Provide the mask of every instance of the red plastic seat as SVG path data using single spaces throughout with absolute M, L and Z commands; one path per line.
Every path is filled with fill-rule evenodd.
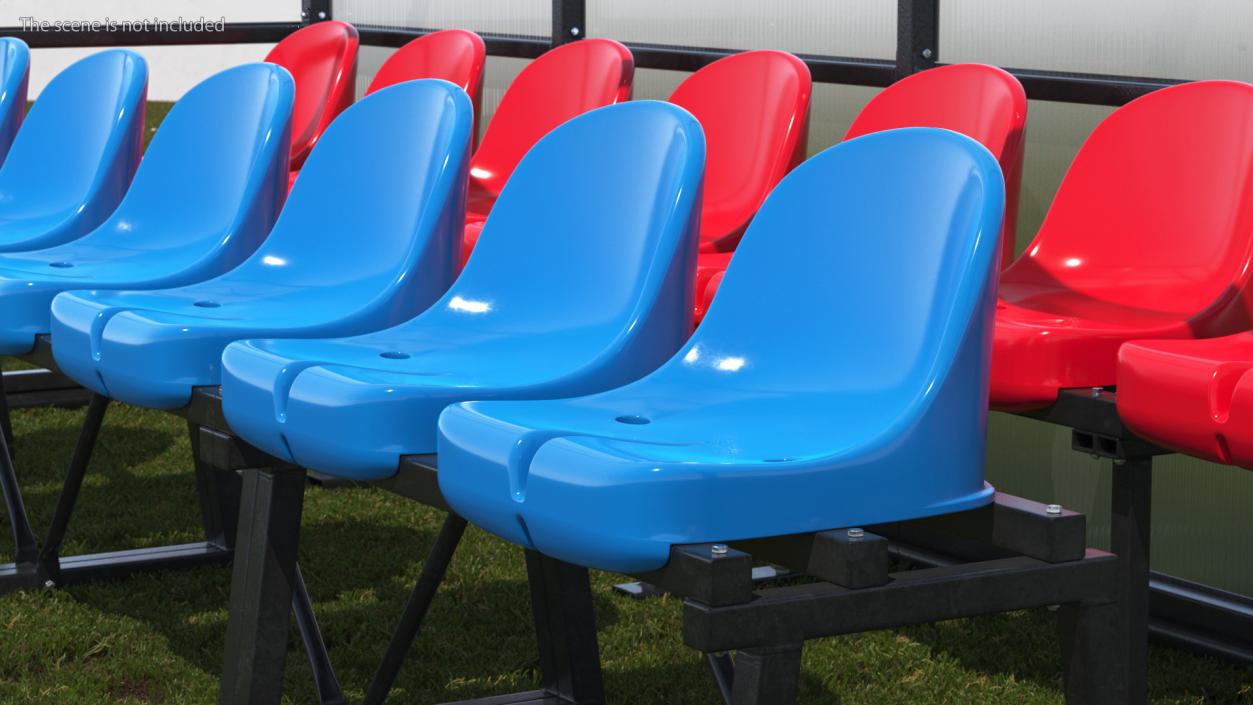
M 293 109 L 289 185 L 295 178 L 309 152 L 333 119 L 354 101 L 359 35 L 352 25 L 339 21 L 326 21 L 309 25 L 284 38 L 270 51 L 265 60 L 284 67 L 293 75 L 296 88 L 295 104 Z
M 774 186 L 805 157 L 812 87 L 809 69 L 800 59 L 786 52 L 761 50 L 740 53 L 716 61 L 694 72 L 677 87 L 668 100 L 690 111 L 701 122 L 707 140 L 707 162 L 704 185 L 700 245 L 696 284 L 698 314 L 704 314 L 699 295 L 713 275 L 725 269 L 731 254 L 751 219 Z
M 1006 177 L 1006 211 L 1002 233 L 1002 265 L 1008 264 L 1014 251 L 1015 227 L 1022 167 L 1027 104 L 1023 88 L 1012 75 L 996 67 L 977 64 L 958 64 L 931 69 L 909 76 L 884 89 L 863 108 L 845 136 L 845 140 L 880 131 L 905 127 L 939 127 L 962 133 L 980 142 L 996 156 Z M 721 277 L 716 275 L 725 268 L 731 257 L 727 253 L 715 258 L 702 254 L 697 286 L 697 315 L 698 321 L 715 293 Z M 710 159 L 716 153 L 711 138 Z
M 634 69 L 633 56 L 624 45 L 610 39 L 594 38 L 572 42 L 548 51 L 527 65 L 515 78 L 503 96 L 471 161 L 462 262 L 468 258 L 494 202 L 522 156 L 541 138 L 561 123 L 590 110 L 630 99 Z
M 1076 156 L 1035 239 L 1024 255 L 1002 273 L 993 356 L 991 402 L 994 408 L 1016 410 L 1046 407 L 1056 399 L 1059 389 L 1115 385 L 1118 348 L 1126 341 L 1143 338 L 1203 338 L 1228 334 L 1250 328 L 1252 308 L 1248 291 L 1253 240 L 1253 86 L 1240 82 L 1206 81 L 1171 87 L 1144 96 L 1115 111 L 1097 127 Z
M 473 139 L 477 140 L 481 107 L 482 83 L 485 60 L 485 46 L 481 37 L 474 32 L 458 29 L 448 29 L 430 33 L 414 39 L 395 51 L 381 66 L 366 90 L 366 95 L 399 82 L 428 78 L 434 78 L 446 80 L 460 87 L 469 95 L 474 110 Z
M 1124 423 L 1137 434 L 1160 445 L 1201 458 L 1253 469 L 1253 354 L 1253 333 L 1246 332 L 1220 338 L 1185 340 L 1143 340 L 1126 343 L 1119 349 L 1117 376 L 1119 414 Z

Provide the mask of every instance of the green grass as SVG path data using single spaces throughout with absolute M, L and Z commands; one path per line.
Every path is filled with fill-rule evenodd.
M 0 596 L 0 705 L 214 703 L 224 644 L 229 570 L 203 569 L 138 576 L 123 581 Z M 1051 612 L 1041 610 L 808 642 L 805 653 L 800 702 L 849 705 L 984 703 L 1059 704 L 1061 674 Z M 300 559 L 337 671 L 352 701 L 361 698 L 442 519 L 442 514 L 377 489 L 324 489 L 307 490 Z M 414 704 L 450 701 L 535 687 L 537 666 L 522 555 L 515 547 L 470 528 L 389 702 Z M 187 431 L 178 417 L 114 404 L 108 415 L 64 550 L 69 554 L 201 540 Z M 619 576 L 593 573 L 593 587 L 606 685 L 610 702 L 665 705 L 719 702 L 701 655 L 681 645 L 680 603 L 672 598 L 632 600 L 609 590 Z M 18 469 L 33 522 L 38 530 L 49 524 L 83 411 L 34 409 L 14 412 Z M 1253 670 L 1154 646 L 1150 660 L 1152 702 L 1158 705 L 1253 703 Z M 291 703 L 315 703 L 309 670 L 293 628 L 285 692 Z M 12 560 L 7 517 L 0 514 L 0 561 Z M 170 106 L 153 102 L 148 109 L 149 133 Z
M 0 703 L 213 703 L 222 655 L 230 572 L 209 568 L 139 576 L 127 580 L 49 591 L 21 592 L 0 597 Z M 1059 663 L 1051 613 L 1042 610 L 808 642 L 800 702 L 858 704 L 1061 703 Z M 374 488 L 326 489 L 310 487 L 306 499 L 300 559 L 340 677 L 353 700 L 362 696 L 443 514 Z M 521 551 L 476 529 L 470 529 L 398 683 L 394 703 L 444 702 L 535 687 L 537 665 Z M 198 514 L 185 427 L 178 417 L 114 404 L 109 411 L 65 552 L 74 553 L 199 540 Z M 672 598 L 637 600 L 616 595 L 609 587 L 619 576 L 594 573 L 594 593 L 606 685 L 612 702 L 646 704 L 715 703 L 718 696 L 701 657 L 680 643 L 680 603 Z M 14 412 L 19 471 L 35 526 L 47 526 L 83 411 L 34 409 Z M 1152 696 L 1156 704 L 1253 703 L 1253 670 L 1156 646 L 1151 652 Z M 293 629 L 285 690 L 291 703 L 314 703 L 308 668 Z M 12 560 L 7 539 L 2 560 Z

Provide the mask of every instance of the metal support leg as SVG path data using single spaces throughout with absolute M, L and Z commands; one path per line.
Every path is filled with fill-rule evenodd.
M 346 700 L 334 670 L 322 636 L 302 574 L 298 564 L 295 567 L 292 606 L 305 650 L 310 663 L 315 685 L 321 705 L 346 705 Z
M 411 645 L 417 634 L 449 565 L 466 527 L 467 521 L 450 511 L 423 566 L 422 571 L 406 605 L 400 621 L 365 697 L 362 705 L 380 705 L 385 701 Z
M 0 435 L 0 490 L 3 494 L 15 544 L 16 565 L 32 565 L 37 561 L 39 550 L 24 504 L 20 488 L 17 479 L 8 441 L 4 435 Z
M 188 426 L 195 470 L 195 475 L 204 531 L 207 542 L 229 552 L 234 548 L 238 520 L 241 486 L 240 474 L 230 469 L 217 468 L 202 458 L 200 446 L 201 427 L 189 421 Z
M 1090 705 L 1143 703 L 1130 699 L 1125 674 L 1126 649 L 1122 646 L 1124 639 L 1122 628 L 1125 619 L 1124 606 L 1118 603 L 1104 603 L 1095 605 L 1081 604 L 1062 605 L 1058 615 L 1058 630 L 1063 662 L 1065 696 L 1067 705 Z
M 4 441 L 7 445 L 7 451 L 10 458 L 15 457 L 14 440 L 11 423 L 10 407 L 8 403 L 7 394 L 4 387 L 3 373 L 0 373 L 0 431 L 2 431 Z
M 707 662 L 711 670 L 723 701 L 727 705 L 731 705 L 732 699 L 732 688 L 734 680 L 734 663 L 731 656 L 726 653 L 705 653 Z
M 763 647 L 737 651 L 731 705 L 791 705 L 796 702 L 801 666 L 802 642 L 773 647 Z
M 1146 702 L 1150 551 L 1151 543 L 1152 457 L 1140 457 L 1114 462 L 1112 487 L 1111 550 L 1120 557 L 1124 627 L 1123 631 L 1127 689 L 1127 702 L 1136 705 Z
M 224 664 L 219 699 L 220 705 L 278 705 L 281 700 L 292 601 L 298 579 L 296 560 L 305 480 L 304 469 L 289 467 L 244 470 L 241 497 L 240 516 L 233 572 Z
M 59 574 L 59 552 L 64 540 L 98 436 L 110 399 L 98 394 L 93 394 L 75 447 L 53 519 L 39 554 L 39 564 L 49 580 L 56 581 Z
M 559 561 L 532 550 L 526 550 L 526 561 L 539 649 L 542 688 L 578 705 L 600 705 L 605 702 L 588 569 Z

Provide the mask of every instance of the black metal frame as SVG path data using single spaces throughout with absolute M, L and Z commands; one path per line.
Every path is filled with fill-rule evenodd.
M 1136 617 L 1130 628 L 1178 646 L 1205 652 L 1238 662 L 1253 664 L 1253 599 L 1150 570 L 1152 487 L 1153 457 L 1173 453 L 1138 437 L 1124 426 L 1118 414 L 1114 388 L 1062 389 L 1055 403 L 1045 409 L 1021 413 L 1028 417 L 1072 429 L 1072 449 L 1112 462 L 1111 522 L 1111 549 L 1127 561 L 1124 583 L 1124 597 L 1129 603 L 1129 613 Z
M 1141 646 L 1123 625 L 1119 557 L 1087 548 L 1084 516 L 1001 494 L 992 506 L 955 515 L 854 530 L 838 530 L 717 545 L 675 546 L 664 570 L 636 577 L 684 598 L 684 642 L 707 655 L 714 678 L 727 703 L 738 705 L 784 705 L 794 701 L 805 639 L 1042 606 L 1063 605 L 1059 617 L 1067 700 L 1073 704 L 1141 703 L 1126 686 L 1125 660 Z M 244 518 L 239 533 L 220 703 L 272 705 L 280 700 L 288 619 L 286 577 L 298 572 L 294 539 L 298 531 L 304 471 L 277 463 L 248 470 L 242 496 Z M 464 702 L 458 705 L 601 704 L 604 700 L 587 570 L 527 550 L 527 564 L 541 665 L 540 689 Z M 365 705 L 383 704 L 464 532 L 466 521 L 449 511 L 365 699 Z M 374 485 L 447 512 L 438 484 L 435 455 L 403 457 L 394 476 Z M 818 582 L 755 591 L 752 571 L 755 560 L 783 565 Z M 192 405 L 211 410 L 221 402 L 216 389 L 198 389 Z M 921 569 L 889 574 L 889 558 L 922 565 Z M 201 421 L 212 421 L 214 411 L 200 415 Z M 974 558 L 952 558 L 963 550 Z

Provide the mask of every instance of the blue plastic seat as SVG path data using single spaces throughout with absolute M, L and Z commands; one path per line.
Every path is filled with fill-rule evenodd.
M 189 404 L 192 387 L 219 384 L 222 349 L 232 341 L 255 336 L 335 336 L 378 330 L 414 317 L 442 295 L 454 278 L 459 262 L 473 109 L 464 91 L 443 80 L 405 82 L 378 92 L 349 108 L 330 126 L 308 159 L 273 232 L 246 262 L 217 278 L 179 288 L 148 291 L 83 291 L 62 293 L 53 300 L 52 350 L 61 370 L 93 391 L 133 404 L 170 409 Z M 369 155 L 368 168 L 359 168 L 363 155 Z
M 632 573 L 661 568 L 674 544 L 748 539 L 886 522 L 970 509 L 993 499 L 983 468 L 998 239 L 1005 186 L 995 158 L 971 138 L 941 129 L 911 128 L 872 134 L 828 149 L 799 166 L 775 188 L 747 230 L 707 316 L 685 347 L 657 371 L 634 384 L 596 395 L 557 401 L 477 401 L 450 406 L 439 419 L 439 485 L 452 510 L 495 534 L 559 559 L 598 568 Z
M 9 37 L 0 37 L 0 163 L 2 163 L 22 122 L 27 110 L 27 103 L 30 59 L 28 47 L 22 40 Z
M 67 67 L 48 83 L 21 124 L 0 169 L 0 252 L 26 251 L 54 246 L 79 238 L 103 223 L 123 199 L 139 164 L 142 149 L 148 73 L 144 58 L 128 50 L 108 50 L 91 55 Z M 0 140 L 6 133 L 7 118 L 0 122 Z M 25 92 L 23 88 L 19 110 L 25 111 Z M 11 47 L 6 43 L 2 50 L 6 55 Z
M 223 354 L 222 398 L 225 416 L 235 433 L 273 455 L 340 476 L 369 480 L 393 475 L 401 455 L 434 452 L 437 414 L 449 403 L 474 398 L 544 398 L 582 394 L 617 386 L 647 373 L 678 349 L 690 328 L 704 142 L 700 124 L 682 108 L 653 100 L 604 107 L 570 120 L 544 137 L 527 153 L 507 183 L 463 272 L 440 301 L 410 322 L 374 334 L 335 340 L 255 340 L 232 343 Z
M 292 78 L 283 68 L 268 64 L 249 64 L 221 72 L 194 87 L 172 109 L 153 138 L 131 186 L 115 212 L 98 228 L 70 243 L 26 253 L 0 255 L 0 354 L 19 355 L 32 351 L 37 335 L 50 333 L 50 303 L 56 294 L 70 289 L 163 288 L 204 280 L 233 268 L 250 255 L 269 232 L 286 198 L 288 136 L 293 95 Z

